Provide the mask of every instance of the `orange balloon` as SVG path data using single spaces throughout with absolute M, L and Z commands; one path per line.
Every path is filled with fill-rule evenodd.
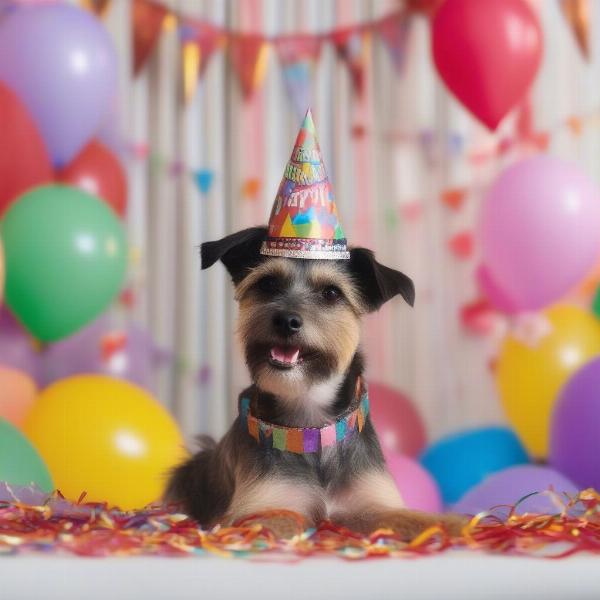
M 27 414 L 34 404 L 37 394 L 37 386 L 30 376 L 23 372 L 4 366 L 0 366 L 0 417 L 8 421 L 13 425 L 20 428 Z

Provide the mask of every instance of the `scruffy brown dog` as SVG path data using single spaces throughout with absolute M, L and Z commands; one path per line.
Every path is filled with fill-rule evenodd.
M 259 251 L 268 234 L 267 228 L 256 227 L 202 245 L 202 268 L 208 268 L 220 259 L 232 277 L 239 306 L 239 333 L 253 385 L 240 394 L 240 414 L 220 443 L 206 442 L 203 449 L 174 471 L 165 498 L 177 502 L 203 525 L 226 524 L 276 508 L 300 513 L 309 527 L 326 518 L 357 531 L 369 532 L 383 526 L 393 528 L 407 540 L 435 522 L 445 521 L 450 530 L 457 533 L 462 522 L 459 517 L 432 515 L 406 510 L 384 462 L 377 436 L 369 416 L 362 357 L 359 348 L 361 317 L 399 294 L 412 306 L 415 296 L 412 282 L 406 275 L 377 263 L 371 250 L 351 247 L 349 260 L 308 260 L 265 256 Z M 280 516 L 265 523 L 282 536 L 296 531 L 297 523 Z

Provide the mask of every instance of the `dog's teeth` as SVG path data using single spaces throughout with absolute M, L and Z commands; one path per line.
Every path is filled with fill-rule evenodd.
M 289 361 L 290 363 L 294 364 L 298 361 L 299 353 L 299 349 L 296 349 L 291 358 Z

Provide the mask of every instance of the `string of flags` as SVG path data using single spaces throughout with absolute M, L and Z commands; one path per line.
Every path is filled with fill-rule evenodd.
M 264 81 L 269 51 L 274 50 L 281 65 L 285 87 L 296 111 L 303 114 L 311 103 L 313 75 L 324 43 L 332 44 L 340 60 L 348 66 L 354 90 L 359 94 L 363 91 L 371 41 L 374 34 L 378 35 L 389 52 L 396 71 L 401 74 L 405 61 L 406 47 L 412 15 L 430 10 L 431 0 L 412 0 L 404 7 L 379 19 L 317 34 L 303 33 L 269 36 L 258 33 L 247 33 L 219 26 L 207 20 L 186 16 L 155 0 L 132 0 L 133 74 L 138 75 L 152 54 L 163 31 L 177 31 L 181 47 L 182 81 L 182 98 L 186 103 L 191 100 L 212 56 L 218 51 L 226 50 L 232 68 L 237 75 L 244 98 L 250 98 Z M 110 0 L 80 0 L 83 6 L 101 16 L 106 13 Z
M 132 0 L 133 74 L 138 75 L 152 54 L 163 31 L 177 32 L 181 46 L 182 84 L 182 97 L 185 103 L 191 100 L 212 56 L 218 51 L 226 50 L 231 65 L 238 77 L 243 97 L 250 98 L 263 82 L 266 71 L 268 54 L 272 50 L 276 53 L 281 67 L 285 87 L 296 113 L 302 114 L 312 102 L 312 86 L 313 76 L 324 43 L 332 44 L 340 60 L 347 66 L 355 92 L 360 95 L 364 88 L 365 76 L 373 35 L 377 35 L 387 49 L 397 74 L 402 74 L 406 60 L 407 46 L 412 18 L 416 14 L 431 15 L 443 0 L 406 0 L 401 8 L 379 19 L 316 34 L 298 33 L 274 36 L 268 36 L 261 33 L 247 33 L 217 25 L 207 20 L 190 17 L 174 10 L 157 0 Z M 590 0 L 558 0 L 563 15 L 584 58 L 590 59 Z M 79 0 L 83 6 L 101 16 L 107 12 L 111 0 Z

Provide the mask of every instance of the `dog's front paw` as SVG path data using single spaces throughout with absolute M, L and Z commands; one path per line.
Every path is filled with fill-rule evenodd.
M 314 525 L 308 518 L 296 512 L 284 510 L 273 510 L 259 513 L 235 520 L 232 526 L 241 527 L 245 527 L 253 525 L 260 525 L 270 532 L 278 539 L 289 539 L 304 532 L 306 529 Z

